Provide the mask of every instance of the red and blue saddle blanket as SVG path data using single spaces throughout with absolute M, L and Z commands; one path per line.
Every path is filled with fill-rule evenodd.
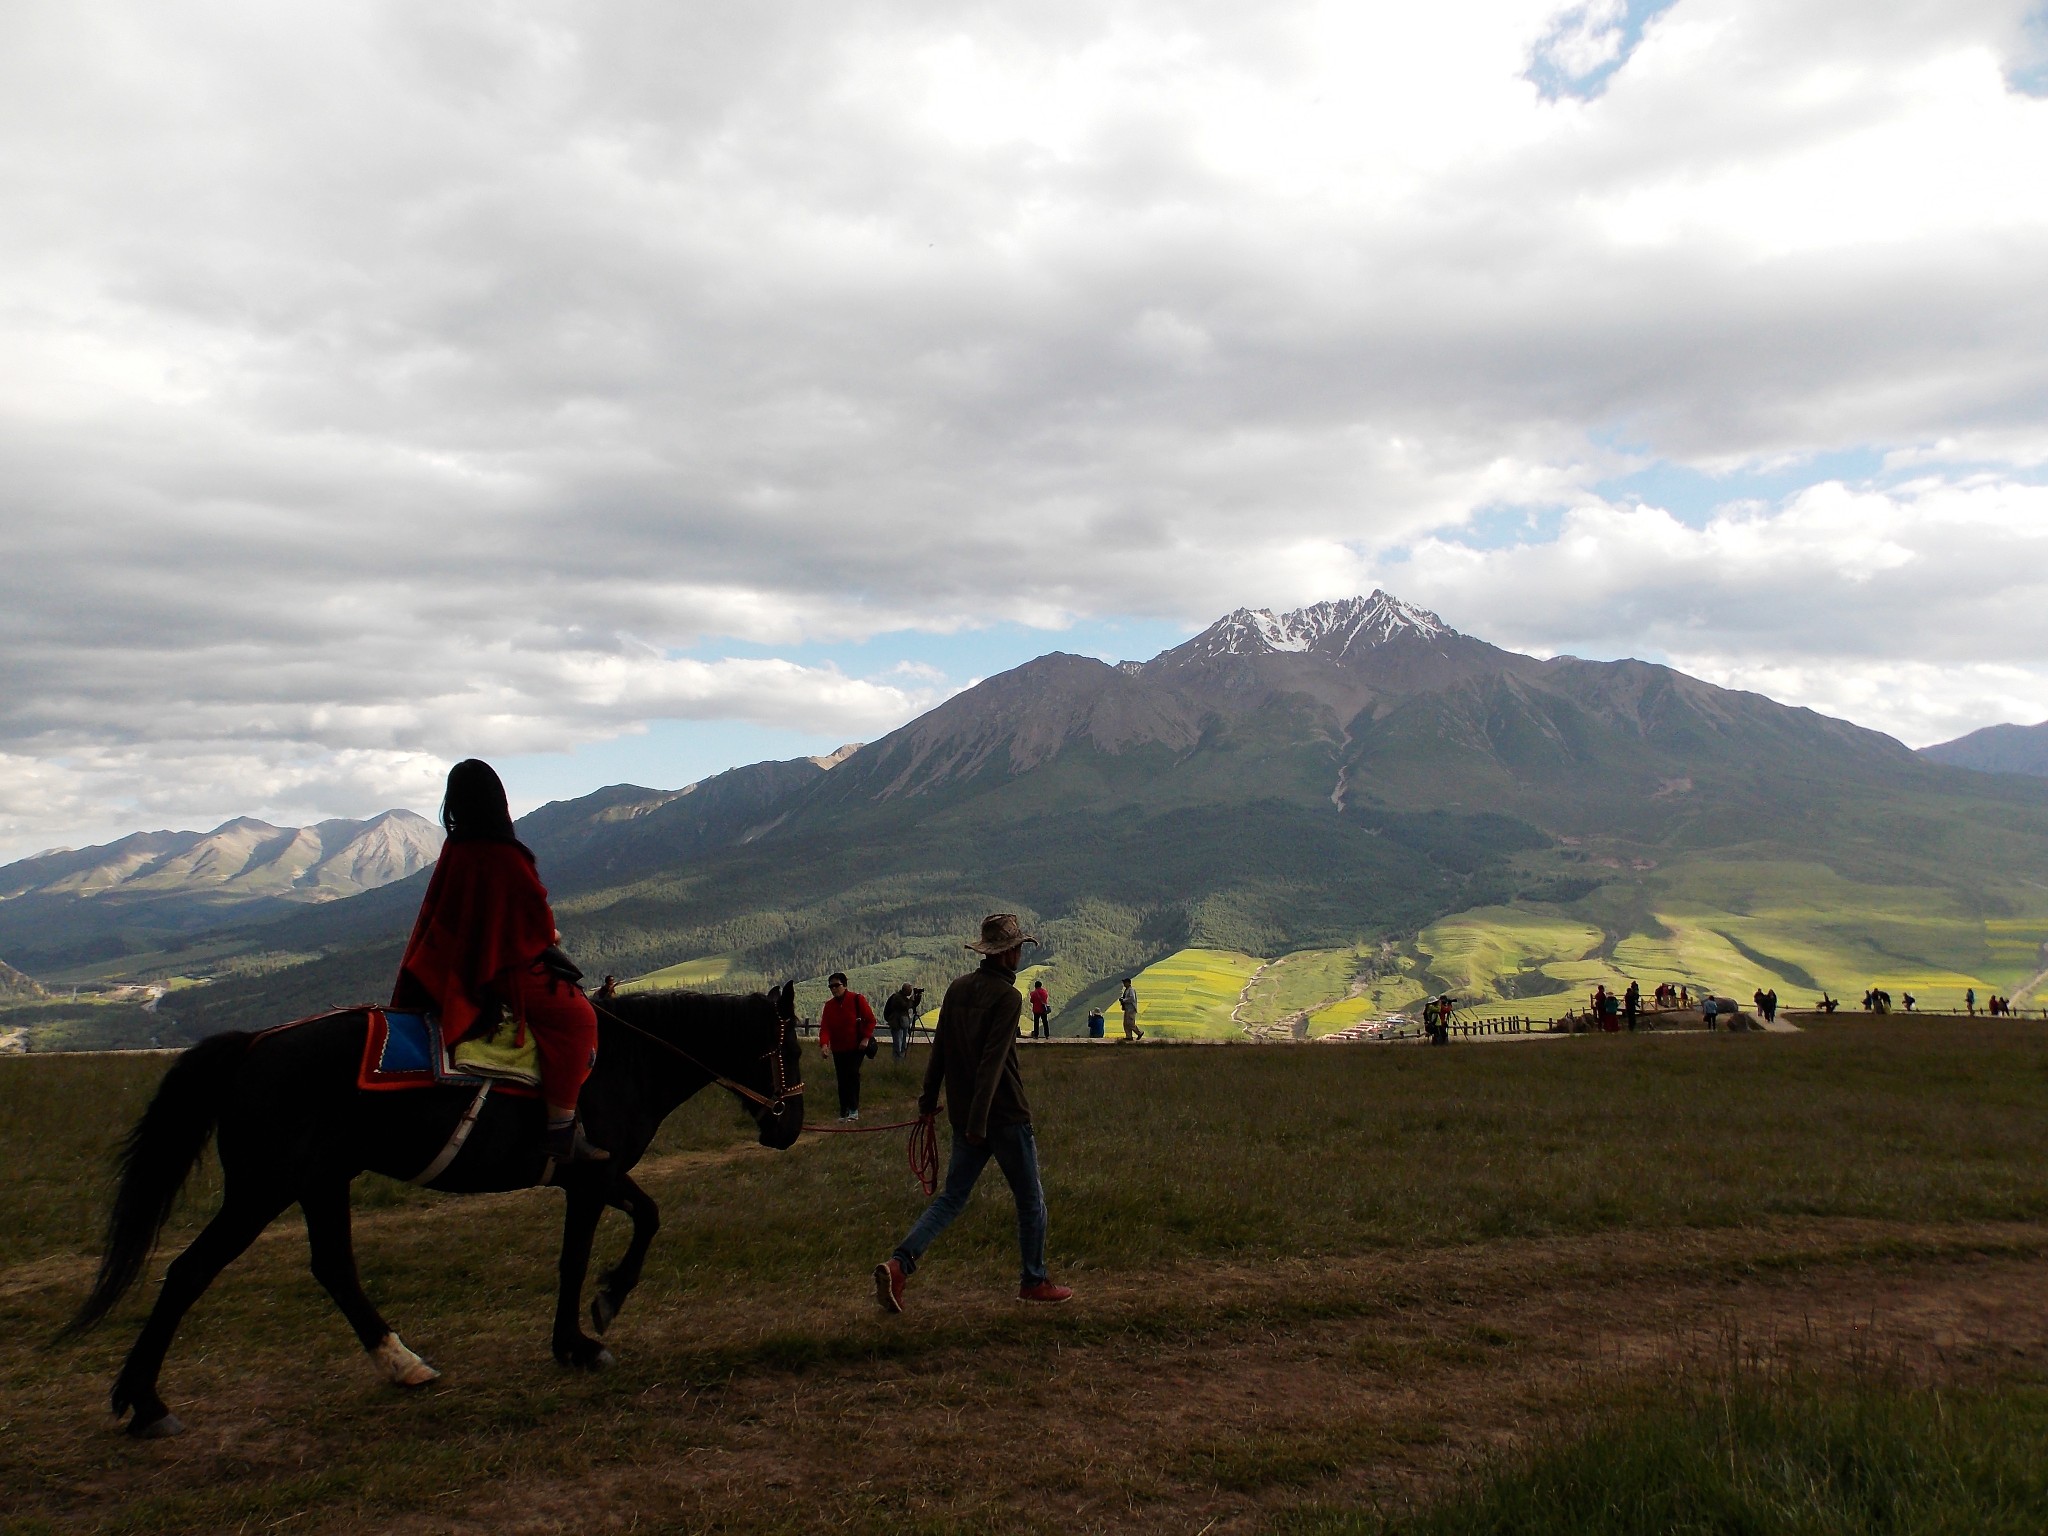
M 477 1086 L 480 1081 L 491 1080 L 499 1092 L 515 1097 L 538 1098 L 538 1088 L 520 1078 L 487 1069 L 465 1068 L 451 1061 L 442 1038 L 437 1016 L 366 1006 L 367 1025 L 364 1053 L 356 1085 L 363 1090 L 388 1091 L 441 1086 Z

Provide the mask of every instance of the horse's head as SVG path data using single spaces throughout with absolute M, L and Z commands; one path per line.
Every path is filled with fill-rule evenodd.
M 596 1072 L 619 1072 L 673 1087 L 673 1096 L 657 1113 L 664 1117 L 675 1105 L 713 1082 L 734 1093 L 758 1126 L 761 1143 L 781 1150 L 796 1142 L 804 1122 L 803 1087 L 794 1016 L 794 983 L 767 992 L 743 995 L 656 991 L 621 994 L 597 1005 L 603 1031 Z
M 754 1066 L 765 1081 L 746 1084 L 768 1102 L 742 1099 L 758 1125 L 761 1144 L 783 1150 L 795 1143 L 803 1128 L 804 1106 L 800 1048 L 796 1028 L 794 980 L 764 994 L 773 1018 L 773 1044 Z

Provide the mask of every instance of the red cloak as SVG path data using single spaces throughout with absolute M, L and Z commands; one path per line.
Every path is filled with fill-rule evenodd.
M 431 1008 L 439 1012 L 444 1039 L 451 1045 L 464 1038 L 484 1010 L 512 992 L 497 990 L 507 973 L 526 967 L 554 942 L 555 922 L 531 852 L 515 841 L 480 839 L 448 842 L 440 854 L 409 940 L 394 988 L 391 1007 Z

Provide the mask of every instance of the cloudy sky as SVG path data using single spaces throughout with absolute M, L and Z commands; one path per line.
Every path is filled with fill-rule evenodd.
M 523 806 L 621 779 L 672 786 L 737 762 L 873 737 L 973 679 L 1052 648 L 1144 657 L 1236 605 L 1282 606 L 1384 586 L 1499 644 L 1593 656 L 1644 655 L 1927 742 L 2048 712 L 2048 25 L 2037 0 L 1447 0 L 1444 4 L 914 0 L 453 4 L 84 3 L 11 9 L 0 93 L 0 856 L 249 812 L 287 822 L 431 803 L 451 757 L 498 759 Z

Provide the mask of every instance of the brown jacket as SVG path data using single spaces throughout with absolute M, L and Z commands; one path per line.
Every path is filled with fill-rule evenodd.
M 1015 973 L 987 958 L 977 970 L 954 980 L 942 1003 L 920 1099 L 920 1113 L 935 1113 L 942 1086 L 954 1129 L 973 1136 L 986 1136 L 991 1128 L 1030 1123 L 1031 1115 L 1024 1093 L 1015 1047 L 1022 1000 L 1015 986 Z

